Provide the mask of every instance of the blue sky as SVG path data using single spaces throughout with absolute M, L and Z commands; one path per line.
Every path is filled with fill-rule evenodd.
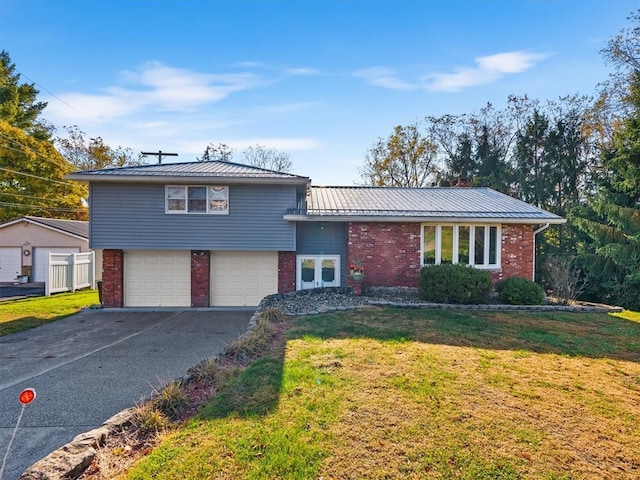
M 101 136 L 107 144 L 145 151 L 178 152 L 177 161 L 194 161 L 209 143 L 225 143 L 236 149 L 234 160 L 241 162 L 243 148 L 258 144 L 289 152 L 296 173 L 311 177 L 314 185 L 348 185 L 358 182 L 366 150 L 380 137 L 386 138 L 397 124 L 405 125 L 431 115 L 472 113 L 489 102 L 503 108 L 510 93 L 549 101 L 568 94 L 593 94 L 597 83 L 606 79 L 610 70 L 599 53 L 609 39 L 629 24 L 626 17 L 640 6 L 638 1 L 617 0 L 493 1 L 329 1 L 61 0 L 0 0 L 0 49 L 7 50 L 25 81 L 34 81 L 49 105 L 42 116 L 57 127 L 74 124 L 91 136 Z

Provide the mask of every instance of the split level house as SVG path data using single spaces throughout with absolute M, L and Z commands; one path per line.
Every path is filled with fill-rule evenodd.
M 90 184 L 90 248 L 103 251 L 102 298 L 105 307 L 209 307 L 256 306 L 265 295 L 312 288 L 353 286 L 347 267 L 358 260 L 366 268 L 362 285 L 417 287 L 422 266 L 445 263 L 461 263 L 490 271 L 495 281 L 512 276 L 534 278 L 535 234 L 551 224 L 562 224 L 565 219 L 488 188 L 454 188 L 314 187 L 307 177 L 227 162 L 196 162 L 150 165 L 76 172 L 67 177 Z

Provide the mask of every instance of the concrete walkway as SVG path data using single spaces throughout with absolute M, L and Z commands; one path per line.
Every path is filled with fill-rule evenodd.
M 15 480 L 28 467 L 44 456 L 68 442 L 78 434 L 97 427 L 114 414 L 137 403 L 141 398 L 149 396 L 154 387 L 183 376 L 189 368 L 203 359 L 220 353 L 226 345 L 245 331 L 253 311 L 167 311 L 163 312 L 86 310 L 78 314 L 38 328 L 0 338 L 0 463 L 4 456 L 21 409 L 18 396 L 23 389 L 33 387 L 37 394 L 35 401 L 26 408 L 11 450 L 2 480 Z

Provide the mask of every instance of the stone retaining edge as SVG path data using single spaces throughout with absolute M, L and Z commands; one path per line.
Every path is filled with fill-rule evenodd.
M 505 311 L 553 312 L 554 311 L 562 312 L 587 313 L 616 313 L 624 311 L 622 307 L 602 305 L 519 305 L 497 304 L 483 304 L 475 305 L 453 304 L 423 303 L 402 303 L 398 302 L 369 300 L 364 305 L 352 306 L 324 307 L 317 310 L 311 310 L 294 314 L 288 313 L 284 315 L 293 317 L 322 314 L 340 311 L 356 310 L 366 308 L 367 306 L 386 307 L 406 309 L 424 309 L 490 311 L 496 312 Z
M 109 418 L 102 426 L 78 435 L 71 441 L 35 463 L 22 473 L 18 480 L 59 480 L 74 479 L 81 475 L 94 459 L 99 448 L 104 445 L 110 434 L 120 431 L 130 425 L 134 412 L 135 406 L 122 411 Z

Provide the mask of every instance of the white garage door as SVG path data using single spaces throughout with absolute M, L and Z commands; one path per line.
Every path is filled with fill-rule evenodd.
M 124 302 L 126 307 L 191 307 L 191 268 L 189 251 L 126 251 L 124 255 Z
M 211 305 L 216 306 L 257 306 L 264 296 L 278 292 L 278 259 L 277 252 L 211 252 Z
M 21 275 L 21 268 L 22 264 L 21 260 L 22 250 L 20 247 L 2 247 L 0 250 L 0 282 L 12 282 L 16 280 L 17 275 Z
M 38 247 L 34 249 L 34 258 L 33 262 L 34 282 L 46 282 L 48 279 L 48 253 L 79 253 L 80 249 L 79 247 Z

